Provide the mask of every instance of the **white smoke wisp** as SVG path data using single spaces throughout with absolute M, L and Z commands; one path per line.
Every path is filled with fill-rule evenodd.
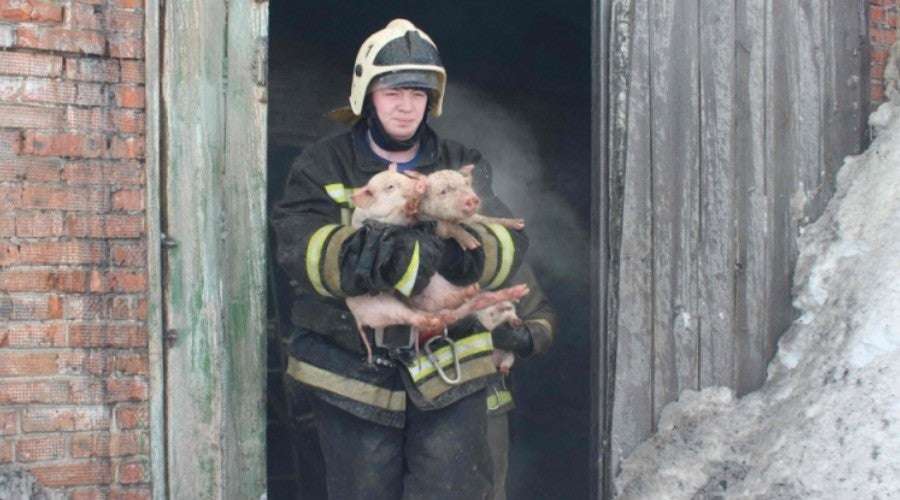
M 450 84 L 447 89 L 443 114 L 434 124 L 434 128 L 443 136 L 479 150 L 493 167 L 495 192 L 509 207 L 517 217 L 524 217 L 530 239 L 529 260 L 539 264 L 542 269 L 552 274 L 555 279 L 564 280 L 584 274 L 579 271 L 587 261 L 589 234 L 580 224 L 574 207 L 550 187 L 547 177 L 559 174 L 569 174 L 562 169 L 572 169 L 572 165 L 554 165 L 538 150 L 538 143 L 527 121 L 513 109 L 497 102 L 489 96 L 472 88 Z

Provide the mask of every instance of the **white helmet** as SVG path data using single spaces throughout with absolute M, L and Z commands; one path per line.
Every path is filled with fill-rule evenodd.
M 430 89 L 432 93 L 431 116 L 440 117 L 446 82 L 446 72 L 441 62 L 437 47 L 429 36 L 406 19 L 394 19 L 385 28 L 374 33 L 362 44 L 355 61 L 350 97 L 350 109 L 356 117 L 361 116 L 366 95 L 373 83 L 393 87 L 414 87 Z

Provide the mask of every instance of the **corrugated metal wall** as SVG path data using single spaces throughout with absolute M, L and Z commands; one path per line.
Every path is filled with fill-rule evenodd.
M 796 238 L 802 226 L 818 216 L 832 193 L 835 174 L 844 156 L 861 151 L 864 139 L 865 2 L 850 0 L 614 0 L 612 5 L 610 159 L 611 302 L 609 326 L 616 352 L 612 440 L 612 474 L 621 459 L 654 430 L 664 404 L 675 400 L 681 391 L 723 384 L 744 393 L 760 386 L 780 335 L 792 321 L 791 273 L 797 255 Z

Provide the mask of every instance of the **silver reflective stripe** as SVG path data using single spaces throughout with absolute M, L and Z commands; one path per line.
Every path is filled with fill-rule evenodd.
M 287 374 L 296 380 L 310 386 L 325 390 L 358 402 L 392 411 L 406 411 L 406 391 L 394 391 L 354 379 L 342 376 L 289 356 Z

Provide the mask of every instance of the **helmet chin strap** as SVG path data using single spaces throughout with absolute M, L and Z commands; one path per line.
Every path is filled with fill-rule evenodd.
M 419 141 L 420 136 L 426 127 L 430 106 L 430 98 L 424 114 L 423 119 L 413 135 L 409 138 L 401 141 L 393 138 L 385 131 L 376 111 L 371 103 L 371 99 L 367 96 L 363 109 L 363 117 L 368 127 L 373 141 L 381 148 L 387 151 L 397 152 L 398 151 L 406 151 L 414 147 Z

